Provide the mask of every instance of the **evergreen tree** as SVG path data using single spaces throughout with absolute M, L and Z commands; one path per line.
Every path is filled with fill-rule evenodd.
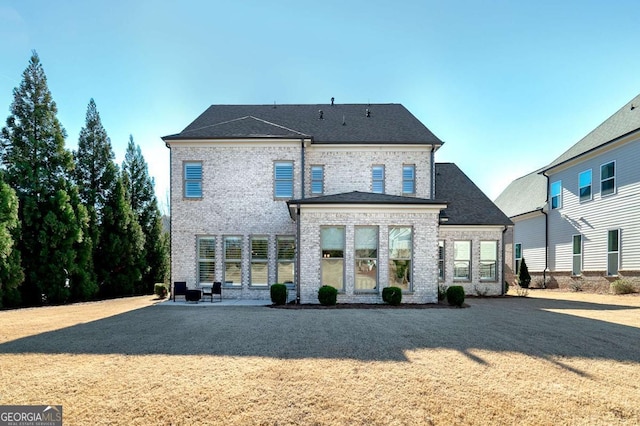
M 6 180 L 16 192 L 19 200 L 19 217 L 21 224 L 21 234 L 18 246 L 25 269 L 25 280 L 21 287 L 22 301 L 28 304 L 40 304 L 44 299 L 56 303 L 67 301 L 70 291 L 65 286 L 68 271 L 73 274 L 81 265 L 76 264 L 76 245 L 82 241 L 82 232 L 77 215 L 79 206 L 72 204 L 70 177 L 73 167 L 72 154 L 65 149 L 65 132 L 57 118 L 57 108 L 48 88 L 46 76 L 37 54 L 33 52 L 20 84 L 13 92 L 14 96 L 6 126 L 2 130 L 3 148 L 3 163 L 6 169 Z
M 141 281 L 142 275 L 144 238 L 142 231 L 128 202 L 123 184 L 122 178 L 118 178 L 108 196 L 103 209 L 102 222 L 102 231 L 100 235 L 96 252 L 95 264 L 101 296 L 106 297 L 115 297 L 132 295 Z
M 24 276 L 20 263 L 20 252 L 15 248 L 14 239 L 18 232 L 18 199 L 15 193 L 3 180 L 2 173 L 0 173 L 0 307 L 18 305 L 20 301 L 18 286 L 22 283 Z
M 130 137 L 122 167 L 123 173 L 123 181 L 126 186 L 129 202 L 145 237 L 143 255 L 145 262 L 141 287 L 135 290 L 139 293 L 149 294 L 153 292 L 155 282 L 164 282 L 168 271 L 168 238 L 164 235 L 162 227 L 162 218 L 155 194 L 153 179 L 149 176 L 147 164 L 139 146 L 135 144 L 132 135 Z
M 530 283 L 531 281 L 531 277 L 528 271 L 528 266 L 527 266 L 524 258 L 522 258 L 522 263 L 521 261 L 520 269 L 518 275 L 519 283 L 520 287 L 525 288 L 529 288 Z

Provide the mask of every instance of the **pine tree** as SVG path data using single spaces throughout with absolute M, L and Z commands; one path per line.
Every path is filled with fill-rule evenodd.
M 95 264 L 100 290 L 101 297 L 112 297 L 133 295 L 142 278 L 143 257 L 141 256 L 144 245 L 144 237 L 142 231 L 128 202 L 122 178 L 118 178 L 108 196 L 103 209 L 102 228 L 96 252 Z
M 54 303 L 65 302 L 71 293 L 65 285 L 68 271 L 73 274 L 81 266 L 76 263 L 76 245 L 82 241 L 82 230 L 78 223 L 79 206 L 72 205 L 70 177 L 73 167 L 72 154 L 65 149 L 65 132 L 57 117 L 57 108 L 48 88 L 46 76 L 37 54 L 33 52 L 20 84 L 13 92 L 14 96 L 6 126 L 2 130 L 4 152 L 2 160 L 5 167 L 7 183 L 15 190 L 19 200 L 19 217 L 21 224 L 21 236 L 17 244 L 25 267 L 25 279 L 21 289 L 23 302 L 31 305 L 40 304 L 44 299 Z
M 518 274 L 518 278 L 520 287 L 525 288 L 529 288 L 530 283 L 531 281 L 531 277 L 528 271 L 528 267 L 527 266 L 524 258 L 522 258 L 522 263 L 521 261 L 520 269 Z
M 149 176 L 147 164 L 139 146 L 135 144 L 132 135 L 130 137 L 122 167 L 123 173 L 123 181 L 126 187 L 130 204 L 145 237 L 145 243 L 143 254 L 145 261 L 143 272 L 142 286 L 136 291 L 147 294 L 152 293 L 156 282 L 164 282 L 168 271 L 168 239 L 164 234 L 162 227 L 162 218 L 155 195 L 153 179 Z
M 19 231 L 18 226 L 18 199 L 15 193 L 4 181 L 0 172 L 0 307 L 18 305 L 20 301 L 18 286 L 22 283 L 24 276 L 20 263 L 20 254 L 14 244 L 15 238 Z

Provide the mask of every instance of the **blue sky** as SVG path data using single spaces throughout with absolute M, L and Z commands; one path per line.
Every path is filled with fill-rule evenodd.
M 9 113 L 13 88 L 18 86 L 33 48 L 39 53 L 62 123 L 68 133 L 67 146 L 75 150 L 90 98 L 94 98 L 120 164 L 130 133 L 141 147 L 155 181 L 160 203 L 167 200 L 169 152 L 159 137 L 179 132 L 211 104 L 328 103 L 332 95 L 338 103 L 402 103 L 446 144 L 435 154 L 438 162 L 454 162 L 493 200 L 511 180 L 547 164 L 640 92 L 640 33 L 637 21 L 640 11 L 639 1 L 430 1 L 323 0 L 305 1 L 160 1 L 0 0 L 0 119 L 4 122 Z

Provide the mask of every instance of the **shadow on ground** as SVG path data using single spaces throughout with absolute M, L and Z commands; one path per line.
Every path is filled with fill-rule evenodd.
M 548 360 L 564 367 L 557 357 L 582 357 L 640 363 L 640 328 L 547 311 L 547 309 L 562 310 L 636 310 L 640 316 L 640 308 L 636 306 L 609 305 L 550 299 L 520 298 L 500 299 L 470 299 L 470 309 L 375 310 L 283 310 L 264 307 L 222 307 L 206 309 L 156 305 L 103 319 L 0 344 L 0 353 L 134 354 L 252 356 L 291 359 L 315 358 L 338 359 L 344 358 L 368 361 L 407 361 L 406 350 L 440 348 L 459 351 L 480 364 L 486 363 L 470 351 L 479 350 L 518 352 Z

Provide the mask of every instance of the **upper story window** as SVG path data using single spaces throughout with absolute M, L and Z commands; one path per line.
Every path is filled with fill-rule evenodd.
M 274 162 L 274 198 L 293 198 L 293 162 L 287 161 L 289 162 Z
M 385 169 L 383 165 L 376 165 L 372 167 L 372 193 L 378 193 L 383 194 L 385 191 Z
M 579 174 L 579 194 L 580 202 L 588 201 L 592 199 L 592 170 L 590 169 Z
M 613 161 L 608 163 L 604 164 L 600 167 L 601 181 L 601 196 L 604 196 L 616 193 L 615 172 L 615 161 Z
M 311 166 L 311 193 L 314 195 L 320 195 L 324 193 L 324 166 Z
M 183 188 L 184 198 L 202 198 L 202 162 L 183 162 L 183 178 L 184 186 Z
M 402 194 L 415 194 L 415 165 L 403 165 L 402 182 Z
M 551 209 L 558 209 L 562 207 L 562 185 L 561 181 L 556 181 L 551 184 L 550 192 L 551 202 Z

